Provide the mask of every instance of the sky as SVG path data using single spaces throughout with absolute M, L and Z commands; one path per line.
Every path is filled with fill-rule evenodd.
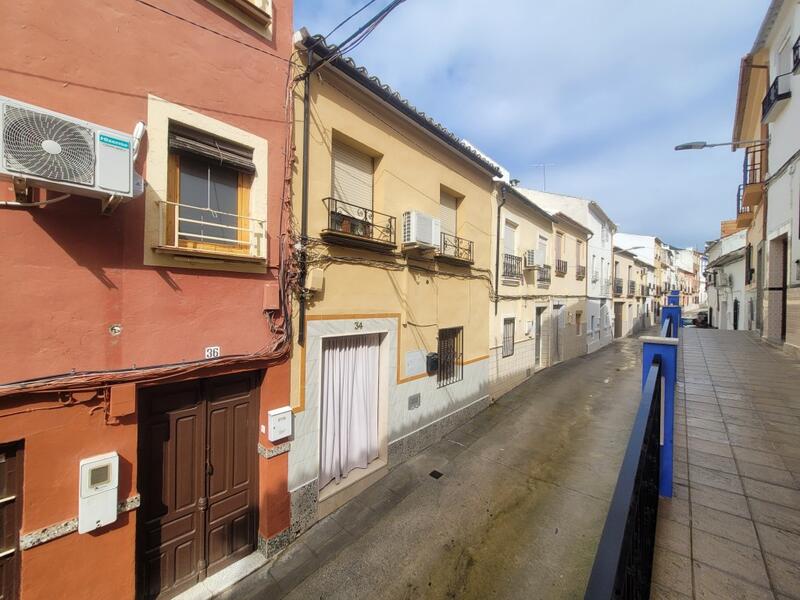
M 525 187 L 544 189 L 543 169 L 535 165 L 547 164 L 546 191 L 596 199 L 623 232 L 656 235 L 671 245 L 700 247 L 719 236 L 719 221 L 735 217 L 736 191 L 741 178 L 742 151 L 732 153 L 727 147 L 675 153 L 674 146 L 687 141 L 725 142 L 731 140 L 740 59 L 751 47 L 770 0 L 491 0 L 405 0 L 350 56 L 416 106 L 502 164 Z M 312 34 L 325 34 L 367 0 L 295 0 L 295 29 L 305 25 Z M 337 44 L 390 0 L 379 0 L 328 39 Z

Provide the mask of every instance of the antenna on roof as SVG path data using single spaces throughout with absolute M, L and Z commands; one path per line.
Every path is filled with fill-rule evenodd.
M 557 166 L 553 163 L 537 163 L 530 165 L 533 167 L 537 167 L 542 168 L 543 178 L 543 191 L 547 191 L 547 167 Z

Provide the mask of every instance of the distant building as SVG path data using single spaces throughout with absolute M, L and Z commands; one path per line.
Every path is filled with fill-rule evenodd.
M 589 353 L 604 347 L 614 339 L 614 318 L 611 283 L 611 266 L 613 258 L 613 237 L 617 229 L 616 225 L 603 210 L 597 202 L 586 199 L 528 189 L 518 189 L 528 198 L 551 213 L 561 212 L 592 232 L 587 242 L 587 301 L 585 318 L 587 325 L 587 349 Z
M 708 262 L 708 296 L 709 322 L 713 327 L 729 330 L 749 330 L 753 321 L 745 312 L 745 257 L 746 231 L 742 229 L 709 244 L 707 248 Z

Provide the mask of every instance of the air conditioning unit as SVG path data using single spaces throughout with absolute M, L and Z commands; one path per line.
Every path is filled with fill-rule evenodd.
M 535 254 L 535 250 L 530 249 L 525 251 L 523 258 L 523 265 L 524 269 L 533 269 L 536 267 Z
M 405 246 L 414 246 L 436 248 L 440 247 L 441 229 L 441 224 L 440 220 L 421 212 L 415 211 L 408 211 L 403 213 L 403 231 L 402 244 Z
M 0 174 L 18 181 L 23 179 L 26 185 L 36 185 L 47 189 L 86 196 L 105 198 L 110 196 L 130 198 L 134 196 L 133 173 L 133 137 L 127 134 L 0 96 Z

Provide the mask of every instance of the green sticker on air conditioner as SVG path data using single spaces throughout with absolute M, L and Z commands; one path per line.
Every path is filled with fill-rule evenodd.
M 130 142 L 126 140 L 109 136 L 105 134 L 99 134 L 99 142 L 122 149 L 130 149 Z

